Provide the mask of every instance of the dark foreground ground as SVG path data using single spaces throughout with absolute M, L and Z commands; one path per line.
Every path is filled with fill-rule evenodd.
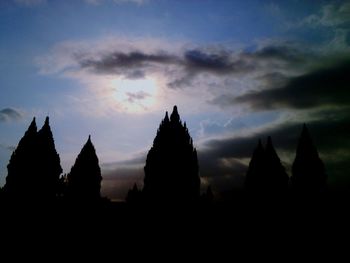
M 292 196 L 263 198 L 258 196 L 248 198 L 245 194 L 232 195 L 229 200 L 218 202 L 180 205 L 161 203 L 154 205 L 104 202 L 97 205 L 84 203 L 69 204 L 62 202 L 50 203 L 1 203 L 0 220 L 1 227 L 0 238 L 5 246 L 0 247 L 1 252 L 11 251 L 11 257 L 23 256 L 34 255 L 34 258 L 48 254 L 44 258 L 46 262 L 57 261 L 72 261 L 71 252 L 77 261 L 118 262 L 126 255 L 128 260 L 152 261 L 156 259 L 163 262 L 174 261 L 187 262 L 191 256 L 194 261 L 234 262 L 240 259 L 266 261 L 277 260 L 281 262 L 293 260 L 302 262 L 306 260 L 312 261 L 325 260 L 327 254 L 332 253 L 332 263 L 336 258 L 348 254 L 350 218 L 349 214 L 350 204 L 347 193 L 326 194 L 328 195 L 301 197 Z M 25 251 L 30 248 L 29 255 Z M 332 252 L 336 246 L 336 252 Z
M 86 223 L 93 227 L 118 227 L 118 223 L 135 228 L 142 226 L 143 230 L 152 225 L 154 226 L 172 222 L 199 225 L 214 226 L 218 227 L 228 225 L 259 225 L 260 223 L 293 225 L 305 222 L 309 219 L 317 218 L 317 222 L 337 220 L 341 221 L 350 218 L 350 194 L 346 192 L 330 192 L 319 195 L 299 195 L 291 194 L 285 195 L 271 196 L 248 195 L 242 192 L 232 193 L 223 200 L 199 202 L 195 203 L 178 203 L 160 202 L 156 203 L 141 203 L 111 202 L 106 199 L 99 203 L 77 202 L 73 203 L 61 201 L 49 202 L 26 201 L 22 202 L 7 202 L 1 199 L 0 208 L 1 220 L 13 223 L 18 219 L 23 226 L 27 222 L 42 223 L 56 221 L 65 227 Z

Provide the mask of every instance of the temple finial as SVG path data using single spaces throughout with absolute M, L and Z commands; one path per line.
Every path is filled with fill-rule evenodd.
M 167 110 L 165 116 L 164 120 L 165 122 L 169 122 L 169 119 L 168 112 Z
M 173 108 L 173 111 L 170 117 L 170 120 L 175 122 L 179 122 L 180 121 L 180 117 L 178 113 L 177 107 L 176 104 Z

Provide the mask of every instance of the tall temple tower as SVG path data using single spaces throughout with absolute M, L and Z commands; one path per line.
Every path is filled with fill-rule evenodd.
M 309 132 L 305 124 L 304 123 L 302 130 L 298 143 L 295 160 L 294 160 L 292 168 L 292 176 L 291 178 L 293 189 L 300 192 L 311 194 L 319 192 L 324 192 L 327 187 L 327 175 L 325 169 L 324 163 L 320 158 L 316 147 L 313 142 Z
M 100 201 L 100 192 L 102 177 L 98 158 L 96 154 L 95 148 L 91 141 L 90 135 L 78 156 L 67 177 L 68 181 L 67 190 L 68 198 L 86 202 L 96 201 Z
M 145 171 L 143 194 L 147 201 L 156 202 L 179 202 L 181 203 L 194 201 L 198 199 L 200 194 L 200 183 L 198 162 L 196 149 L 194 148 L 192 139 L 189 134 L 186 123 L 183 124 L 178 113 L 177 106 L 174 106 L 172 114 L 168 118 L 168 111 L 165 116 L 160 125 L 152 146 L 148 153 L 144 173 Z
M 255 149 L 252 156 L 248 169 L 245 180 L 245 186 L 249 193 L 254 194 L 270 195 L 274 195 L 277 193 L 283 193 L 287 191 L 289 178 L 286 172 L 284 167 L 281 162 L 273 145 L 270 135 L 267 140 L 265 149 L 259 139 L 258 145 Z
M 49 117 L 47 117 L 43 126 L 38 132 L 37 129 L 35 118 L 34 118 L 24 135 L 19 142 L 17 147 L 13 153 L 7 166 L 8 170 L 8 174 L 6 178 L 6 183 L 4 187 L 4 192 L 9 199 L 30 200 L 34 199 L 37 201 L 50 201 L 54 200 L 56 196 L 59 177 L 62 172 L 59 155 L 55 148 L 55 144 L 49 121 Z

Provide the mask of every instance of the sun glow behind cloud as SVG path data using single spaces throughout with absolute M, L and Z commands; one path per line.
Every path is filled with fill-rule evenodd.
M 124 111 L 132 113 L 140 113 L 151 108 L 156 105 L 158 93 L 158 86 L 156 81 L 152 78 L 148 78 L 132 80 L 121 78 L 111 80 L 112 89 L 114 90 L 114 97 L 120 108 Z

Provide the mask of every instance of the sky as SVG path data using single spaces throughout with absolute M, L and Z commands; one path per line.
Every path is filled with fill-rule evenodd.
M 68 173 L 82 147 L 90 134 L 97 152 L 103 176 L 102 194 L 114 200 L 122 200 L 135 182 L 141 189 L 143 182 L 143 169 L 147 152 L 151 147 L 158 127 L 165 113 L 177 105 L 182 120 L 186 122 L 198 153 L 202 189 L 211 184 L 214 193 L 219 194 L 242 185 L 251 155 L 260 137 L 265 142 L 269 134 L 289 175 L 302 125 L 306 123 L 326 167 L 329 184 L 337 187 L 350 186 L 350 91 L 350 1 L 331 1 L 285 0 L 281 1 L 235 0 L 66 0 L 1 0 L 0 7 L 0 186 L 5 183 L 9 158 L 35 115 L 39 129 L 48 114 L 64 173 Z

